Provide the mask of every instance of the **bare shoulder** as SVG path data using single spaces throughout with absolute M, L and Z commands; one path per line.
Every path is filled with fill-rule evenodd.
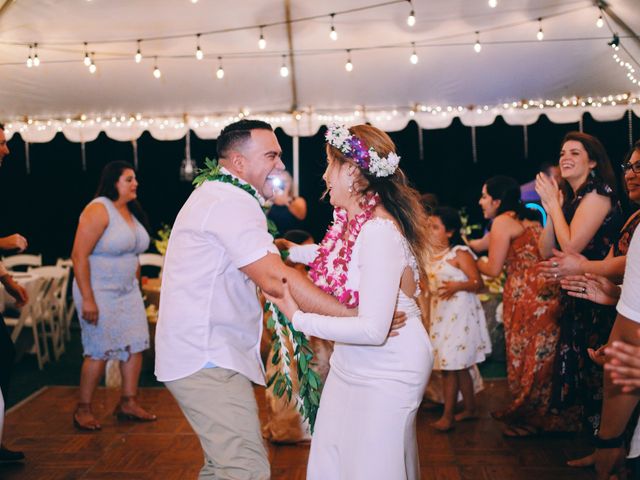
M 378 206 L 374 211 L 372 219 L 376 219 L 383 220 L 389 222 L 396 228 L 398 232 L 401 232 L 400 225 L 396 219 L 382 206 Z
M 84 209 L 80 216 L 80 221 L 84 223 L 92 224 L 97 226 L 102 225 L 106 226 L 109 222 L 109 216 L 106 207 L 102 203 L 98 202 L 93 202 L 88 205 Z

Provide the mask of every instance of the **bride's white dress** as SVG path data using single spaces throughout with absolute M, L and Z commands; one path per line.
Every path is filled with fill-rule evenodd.
M 406 267 L 410 267 L 418 279 L 417 265 L 406 240 L 391 221 L 375 218 L 364 225 L 353 248 L 348 271 L 347 288 L 359 291 L 358 317 L 334 317 L 298 312 L 292 318 L 294 326 L 306 334 L 336 342 L 330 363 L 331 367 L 322 395 L 310 452 L 307 474 L 307 480 L 413 480 L 420 478 L 415 419 L 433 364 L 433 354 L 427 333 L 422 324 L 420 310 L 414 298 L 410 298 L 399 289 L 402 275 Z M 407 313 L 407 322 L 396 337 L 387 338 L 395 309 Z M 315 254 L 314 246 L 292 248 L 290 253 L 293 261 L 308 263 Z M 339 250 L 338 244 L 329 260 L 329 265 Z

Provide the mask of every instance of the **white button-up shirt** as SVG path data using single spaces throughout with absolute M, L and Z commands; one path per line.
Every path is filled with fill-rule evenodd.
M 228 183 L 209 181 L 197 188 L 191 195 L 178 214 L 170 236 L 163 269 L 159 313 L 155 339 L 156 357 L 156 375 L 159 381 L 171 381 L 189 376 L 209 364 L 234 370 L 244 375 L 253 382 L 264 385 L 265 381 L 264 367 L 260 357 L 259 349 L 262 330 L 262 311 L 254 283 L 239 269 L 260 259 L 270 252 L 279 253 L 268 230 L 266 218 L 258 201 L 245 191 Z

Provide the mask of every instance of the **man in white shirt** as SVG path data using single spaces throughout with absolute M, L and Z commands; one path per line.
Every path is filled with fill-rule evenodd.
M 9 381 L 15 355 L 15 349 L 1 313 L 0 311 L 0 463 L 21 461 L 25 458 L 22 452 L 9 450 L 2 445 L 2 439 L 5 405 L 4 400 L 8 395 Z M 16 306 L 23 306 L 27 300 L 27 294 L 24 288 L 16 283 L 0 261 L 0 280 L 6 291 L 16 299 Z M 17 233 L 0 239 L 0 251 L 4 250 L 23 251 L 27 246 L 26 239 Z M 0 124 L 0 168 L 4 159 L 9 153 L 3 124 Z
M 621 296 L 617 306 L 618 314 L 606 349 L 605 386 L 601 425 L 594 440 L 596 448 L 595 463 L 599 480 L 609 480 L 610 476 L 620 471 L 624 466 L 626 451 L 624 443 L 624 432 L 635 407 L 640 399 L 640 377 L 638 368 L 640 363 L 640 234 L 637 230 L 632 239 L 626 258 L 626 264 Z M 633 459 L 640 454 L 640 432 L 637 427 L 629 455 Z
M 311 284 L 304 274 L 284 265 L 268 231 L 266 218 L 261 208 L 262 199 L 272 197 L 273 191 L 269 177 L 282 172 L 281 149 L 270 125 L 261 121 L 244 120 L 225 127 L 217 141 L 219 164 L 226 179 L 234 179 L 235 184 L 224 181 L 207 181 L 193 192 L 180 211 L 173 226 L 164 263 L 158 325 L 156 332 L 156 376 L 166 384 L 200 439 L 205 456 L 205 464 L 200 473 L 200 479 L 242 479 L 261 480 L 270 478 L 270 468 L 263 442 L 251 382 L 265 385 L 264 368 L 258 351 L 262 327 L 262 310 L 256 294 L 256 286 L 277 297 L 282 294 L 282 279 L 287 277 L 295 296 L 304 309 L 336 316 L 347 316 L 350 312 L 334 299 Z

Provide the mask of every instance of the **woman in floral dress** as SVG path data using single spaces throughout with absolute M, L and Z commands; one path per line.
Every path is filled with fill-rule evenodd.
M 480 202 L 485 218 L 493 220 L 489 237 L 489 248 L 488 261 L 478 261 L 479 270 L 487 276 L 498 277 L 506 265 L 506 281 L 503 294 L 503 309 L 509 390 L 512 397 L 511 402 L 504 410 L 493 413 L 494 417 L 506 423 L 504 435 L 516 437 L 527 436 L 543 431 L 567 430 L 562 419 L 548 412 L 551 394 L 551 379 L 559 330 L 557 319 L 560 313 L 559 285 L 547 283 L 535 268 L 541 259 L 537 243 L 542 230 L 540 223 L 529 219 L 530 213 L 520 201 L 520 186 L 510 177 L 498 176 L 488 179 L 483 187 Z

